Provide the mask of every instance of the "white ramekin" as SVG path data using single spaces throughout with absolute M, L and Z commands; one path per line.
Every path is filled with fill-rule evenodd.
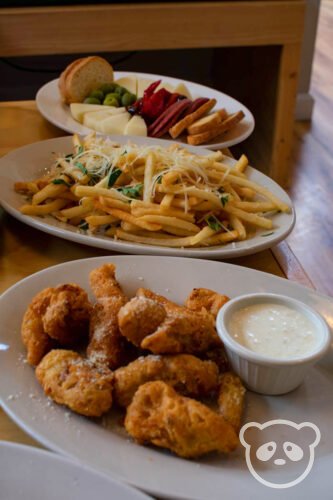
M 283 295 L 263 293 L 254 293 L 235 298 L 226 303 L 220 310 L 217 316 L 216 325 L 219 336 L 223 342 L 232 368 L 240 377 L 249 389 L 262 394 L 273 395 L 283 394 L 291 391 L 300 385 L 311 366 L 317 362 L 327 351 L 331 340 L 329 327 L 324 319 L 314 310 L 300 301 Z M 319 341 L 315 349 L 311 352 L 301 357 L 285 359 L 277 359 L 254 352 L 235 341 L 228 330 L 228 323 L 233 313 L 242 308 L 260 303 L 268 303 L 272 302 L 290 307 L 302 313 L 312 322 L 316 329 Z

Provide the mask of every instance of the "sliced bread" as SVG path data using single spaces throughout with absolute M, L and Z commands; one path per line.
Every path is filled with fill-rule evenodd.
M 169 133 L 172 138 L 176 138 L 188 127 L 197 120 L 207 113 L 214 107 L 216 103 L 216 99 L 210 99 L 192 113 L 187 115 L 182 119 L 176 123 L 173 127 L 170 128 Z
M 61 74 L 58 81 L 58 85 L 61 97 L 64 102 L 67 103 L 67 99 L 66 92 L 65 83 L 67 76 L 72 69 L 80 62 L 85 58 L 79 58 L 70 63 Z
M 199 133 L 201 134 L 189 135 L 187 137 L 187 142 L 192 145 L 197 145 L 209 142 L 216 137 L 230 130 L 236 126 L 245 116 L 241 110 L 237 112 L 228 116 L 228 118 L 220 123 L 220 124 L 209 130 L 205 132 Z
M 104 58 L 97 56 L 91 56 L 74 62 L 66 73 L 66 69 L 61 85 L 65 87 L 63 94 L 67 103 L 82 102 L 88 94 L 103 84 L 113 82 L 113 68 Z
M 220 124 L 223 120 L 227 118 L 227 114 L 225 110 L 220 110 L 220 111 L 203 117 L 196 121 L 191 125 L 187 129 L 188 133 L 192 135 L 201 133 L 209 130 Z

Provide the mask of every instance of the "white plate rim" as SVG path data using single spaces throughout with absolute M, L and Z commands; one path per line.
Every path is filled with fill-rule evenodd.
M 70 458 L 62 453 L 56 453 L 29 445 L 10 441 L 0 440 L 0 449 L 17 451 L 18 453 L 22 452 L 31 456 L 47 460 L 50 464 L 55 463 L 66 465 L 72 469 L 79 471 L 102 480 L 109 483 L 110 487 L 110 492 L 112 492 L 112 486 L 116 485 L 125 491 L 130 492 L 133 496 L 133 500 L 136 498 L 139 500 L 148 500 L 152 498 L 143 492 L 128 485 L 128 484 L 117 481 L 109 476 L 98 471 L 81 462 L 77 459 Z
M 115 71 L 113 76 L 117 79 L 127 76 L 137 76 L 143 78 L 158 80 L 159 79 L 171 84 L 183 83 L 189 87 L 197 89 L 200 96 L 205 96 L 205 92 L 228 102 L 235 106 L 234 110 L 242 110 L 245 115 L 245 119 L 248 124 L 247 128 L 238 136 L 233 139 L 200 145 L 200 147 L 205 147 L 213 149 L 227 148 L 241 143 L 251 135 L 255 126 L 255 120 L 253 115 L 247 107 L 231 96 L 212 88 L 198 83 L 167 76 L 148 73 L 125 71 Z M 66 109 L 67 119 L 69 119 L 69 125 L 56 117 L 45 101 L 46 96 L 50 93 L 56 92 L 59 97 L 56 106 L 62 105 L 58 88 L 58 83 L 59 77 L 46 83 L 37 91 L 36 98 L 36 104 L 39 111 L 50 123 L 70 133 L 75 133 L 83 134 L 91 132 L 91 130 L 72 119 L 69 110 Z M 223 106 L 223 102 L 219 105 Z
M 185 262 L 194 266 L 201 263 L 204 266 L 219 266 L 219 268 L 234 273 L 234 271 L 245 273 L 249 278 L 254 276 L 259 278 L 259 282 L 267 280 L 281 285 L 283 283 L 285 288 L 290 289 L 291 296 L 302 294 L 301 295 L 310 299 L 314 302 L 313 306 L 323 315 L 330 325 L 332 333 L 333 324 L 332 317 L 329 315 L 333 305 L 333 299 L 301 285 L 267 273 L 232 264 L 220 262 L 215 262 L 204 260 L 177 258 L 173 258 L 172 261 L 178 261 L 183 267 Z M 62 263 L 37 272 L 25 278 L 8 289 L 0 297 L 0 310 L 2 299 L 6 296 L 11 294 L 17 290 L 22 284 L 37 279 L 41 276 L 49 273 L 53 273 L 58 275 L 57 271 L 61 269 L 65 272 L 67 268 L 74 264 L 76 266 L 83 266 L 87 263 L 92 263 L 94 268 L 106 262 L 114 262 L 118 268 L 122 262 L 128 263 L 142 260 L 147 262 L 148 266 L 153 267 L 152 259 L 161 264 L 161 260 L 170 261 L 168 257 L 162 258 L 157 256 L 153 257 L 142 256 L 132 256 L 122 255 L 120 256 L 106 256 L 82 259 Z M 50 439 L 34 429 L 34 425 L 29 426 L 15 414 L 14 403 L 5 401 L 1 393 L 0 396 L 0 405 L 9 416 L 27 433 L 44 445 L 53 450 L 77 460 L 78 456 L 60 447 Z M 148 493 L 166 498 L 170 498 L 170 492 L 163 491 L 146 487 L 143 483 L 139 484 L 132 482 L 128 477 L 126 478 L 115 475 L 108 471 L 108 475 L 113 478 L 124 481 L 133 486 L 140 489 L 145 489 Z M 175 495 L 171 498 L 177 498 L 187 500 L 191 498 L 188 494 L 184 493 L 181 495 Z M 236 499 L 240 497 L 229 496 L 224 498 Z M 286 498 L 293 500 L 295 497 L 286 495 Z M 311 500 L 312 497 L 305 497 L 304 500 Z M 96 468 L 90 463 L 88 467 Z M 261 498 L 270 498 L 266 490 L 267 496 Z M 143 286 L 139 282 L 137 286 Z M 301 300 L 306 301 L 303 297 Z
M 68 224 L 56 222 L 55 220 L 23 215 L 10 201 L 13 192 L 7 190 L 4 185 L 0 183 L 0 202 L 5 210 L 11 215 L 23 223 L 47 233 L 78 243 L 113 251 L 135 254 L 160 255 L 168 256 L 170 255 L 211 259 L 232 258 L 248 255 L 267 249 L 285 239 L 292 230 L 296 221 L 296 216 L 292 201 L 286 192 L 275 182 L 267 176 L 250 166 L 249 171 L 259 183 L 263 183 L 279 197 L 283 199 L 291 208 L 291 214 L 276 214 L 273 219 L 278 223 L 279 219 L 285 222 L 273 230 L 262 230 L 258 228 L 254 237 L 248 240 L 231 243 L 215 247 L 190 249 L 161 247 L 112 239 L 107 237 L 84 234 L 74 230 Z M 12 162 L 18 162 L 17 157 L 28 154 L 37 154 L 38 150 L 49 146 L 49 155 L 51 164 L 51 152 L 62 150 L 67 147 L 71 150 L 71 137 L 65 136 L 37 142 L 23 146 L 12 151 L 0 159 L 0 178 L 14 182 L 15 179 L 11 176 L 11 169 L 7 166 Z M 170 142 L 158 139 L 118 136 L 110 136 L 117 142 L 124 143 L 128 140 L 138 143 L 142 142 L 167 146 Z M 186 147 L 191 151 L 201 154 L 208 154 L 209 150 L 201 148 Z M 231 158 L 224 158 L 226 163 L 234 164 L 235 160 Z M 16 180 L 27 180 L 25 177 Z M 41 169 L 36 165 L 36 171 Z M 265 238 L 262 234 L 268 234 Z

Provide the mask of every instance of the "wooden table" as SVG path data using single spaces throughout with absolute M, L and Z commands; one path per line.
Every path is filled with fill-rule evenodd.
M 8 215 L 0 207 L 0 294 L 21 279 L 47 267 L 71 260 L 105 255 L 105 251 L 81 245 L 57 238 L 27 226 Z M 4 155 L 13 149 L 36 141 L 65 135 L 64 132 L 52 126 L 39 114 L 33 101 L 20 101 L 8 103 L 0 103 L 0 156 Z M 234 259 L 232 263 L 267 272 L 280 277 L 285 277 L 311 287 L 311 282 L 286 243 L 281 243 L 271 250 L 267 250 L 250 256 Z M 39 446 L 35 441 L 22 431 L 0 409 L 0 439 Z

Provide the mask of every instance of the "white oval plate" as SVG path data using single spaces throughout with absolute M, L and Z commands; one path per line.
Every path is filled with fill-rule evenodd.
M 0 201 L 4 209 L 20 221 L 48 233 L 79 243 L 118 252 L 137 254 L 171 255 L 191 257 L 203 257 L 211 259 L 231 258 L 254 253 L 275 245 L 289 234 L 295 224 L 295 213 L 293 209 L 291 214 L 280 213 L 273 215 L 274 229 L 270 230 L 258 229 L 254 237 L 250 239 L 220 246 L 205 248 L 188 248 L 182 249 L 161 247 L 123 241 L 100 235 L 93 235 L 83 234 L 75 227 L 57 220 L 49 216 L 41 217 L 21 215 L 19 209 L 25 202 L 24 196 L 14 192 L 14 182 L 31 180 L 40 177 L 52 163 L 52 152 L 70 153 L 72 149 L 71 137 L 63 137 L 39 142 L 17 149 L 0 159 Z M 250 179 L 264 186 L 290 206 L 292 206 L 291 200 L 282 188 L 268 177 L 249 166 L 248 170 Z M 169 141 L 148 138 L 124 136 L 111 136 L 116 142 L 125 144 L 129 141 L 139 144 L 161 145 L 165 147 L 171 145 Z M 208 149 L 189 147 L 187 149 L 198 154 L 209 154 Z M 236 161 L 228 158 L 224 161 L 232 166 Z
M 105 500 L 109 498 L 120 500 L 148 500 L 150 497 L 126 485 L 122 484 L 72 460 L 40 449 L 15 443 L 0 441 L 0 499 L 5 500 L 68 500 Z
M 244 458 L 244 449 L 240 446 L 237 452 L 227 457 L 212 455 L 197 461 L 185 460 L 162 451 L 134 444 L 122 429 L 114 424 L 105 425 L 74 414 L 62 407 L 48 401 L 36 380 L 33 369 L 24 362 L 25 351 L 20 338 L 20 326 L 23 313 L 33 296 L 43 288 L 66 282 L 74 282 L 89 290 L 88 274 L 93 269 L 110 261 L 116 265 L 118 278 L 127 296 L 133 296 L 137 288 L 145 286 L 181 304 L 194 287 L 207 287 L 232 297 L 252 292 L 269 292 L 288 295 L 309 304 L 325 317 L 329 324 L 333 326 L 333 300 L 314 291 L 275 276 L 230 264 L 201 260 L 139 256 L 114 256 L 73 261 L 46 269 L 23 280 L 8 290 L 0 299 L 1 332 L 0 339 L 0 401 L 11 418 L 28 433 L 48 448 L 76 458 L 102 472 L 160 497 L 199 500 L 235 500 L 244 497 L 257 500 L 280 499 L 282 493 L 263 486 L 254 480 L 247 469 Z M 328 357 L 318 366 L 310 370 L 302 386 L 288 395 L 277 397 L 265 397 L 248 392 L 244 422 L 262 422 L 281 418 L 300 423 L 305 420 L 316 424 L 321 431 L 322 439 L 316 450 L 314 467 L 308 478 L 298 485 L 283 492 L 283 498 L 290 500 L 313 500 L 319 493 L 323 499 L 330 499 L 332 488 L 330 478 L 333 465 L 333 440 L 332 425 L 333 403 L 333 359 Z M 273 473 L 277 482 L 285 472 L 278 468 Z M 292 473 L 297 464 L 288 462 L 288 474 Z M 301 435 L 297 440 L 298 446 L 306 446 Z
M 211 149 L 215 149 L 226 148 L 237 144 L 245 140 L 253 132 L 255 124 L 254 118 L 251 112 L 242 104 L 233 98 L 223 93 L 206 86 L 187 81 L 165 76 L 145 73 L 123 72 L 115 72 L 115 80 L 127 76 L 135 76 L 156 81 L 160 79 L 164 82 L 175 86 L 182 82 L 188 87 L 193 99 L 200 97 L 215 98 L 217 102 L 215 107 L 216 109 L 225 108 L 229 114 L 242 110 L 245 116 L 241 122 L 233 129 L 224 135 L 222 139 L 214 140 L 200 147 L 207 147 Z M 36 99 L 37 106 L 41 114 L 50 122 L 60 128 L 70 133 L 77 133 L 83 135 L 88 134 L 92 130 L 78 123 L 71 115 L 69 106 L 63 103 L 60 96 L 58 88 L 58 79 L 54 79 L 46 84 L 37 92 Z

